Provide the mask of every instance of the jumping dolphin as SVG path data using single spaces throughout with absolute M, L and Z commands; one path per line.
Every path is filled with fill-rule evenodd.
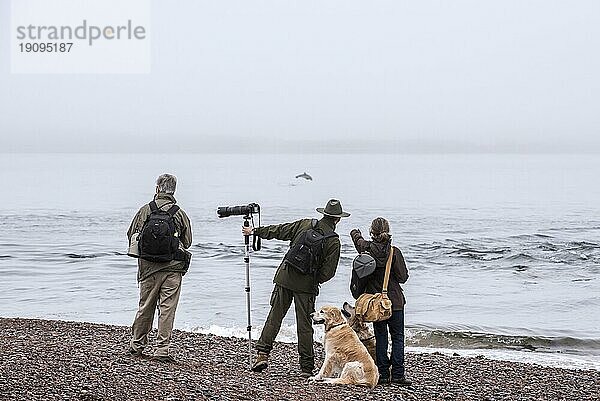
M 296 176 L 295 178 L 304 178 L 304 179 L 312 181 L 312 177 L 308 174 L 305 171 L 304 173 Z

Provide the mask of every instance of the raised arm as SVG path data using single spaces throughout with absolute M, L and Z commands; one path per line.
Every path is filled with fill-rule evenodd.
M 295 236 L 302 221 L 301 220 L 291 223 L 286 223 L 278 225 L 273 225 L 255 228 L 253 232 L 261 238 L 269 240 L 272 239 L 276 239 L 284 241 L 291 241 Z
M 353 229 L 350 233 L 353 242 L 356 249 L 359 253 L 362 253 L 368 251 L 370 246 L 370 241 L 365 241 L 359 229 Z

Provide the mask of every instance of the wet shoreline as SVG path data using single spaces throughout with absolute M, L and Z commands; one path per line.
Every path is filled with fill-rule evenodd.
M 415 383 L 409 390 L 398 386 L 378 386 L 373 390 L 351 386 L 332 386 L 310 382 L 298 376 L 299 368 L 294 344 L 277 343 L 273 352 L 269 369 L 261 375 L 248 371 L 247 342 L 243 340 L 175 330 L 173 334 L 173 354 L 180 362 L 175 366 L 125 355 L 129 333 L 129 327 L 45 320 L 0 318 L 0 399 L 5 400 L 300 400 L 382 400 L 598 400 L 600 392 L 600 372 L 541 367 L 537 365 L 491 360 L 480 357 L 468 357 L 406 353 L 407 374 Z M 322 347 L 318 344 L 315 348 L 318 367 L 322 360 Z

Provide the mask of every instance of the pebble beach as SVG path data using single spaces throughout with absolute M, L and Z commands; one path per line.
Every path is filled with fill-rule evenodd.
M 356 386 L 335 386 L 311 382 L 300 377 L 295 344 L 277 343 L 272 353 L 269 369 L 262 373 L 249 372 L 247 342 L 241 339 L 178 331 L 173 332 L 172 353 L 179 363 L 169 364 L 152 361 L 147 357 L 133 357 L 126 354 L 130 331 L 129 327 L 73 322 L 25 319 L 0 318 L 0 400 L 163 400 L 167 401 L 188 400 L 600 400 L 600 372 L 541 367 L 537 365 L 490 360 L 484 358 L 408 353 L 406 357 L 407 376 L 414 382 L 410 389 L 392 385 L 378 386 L 372 390 Z M 319 343 L 315 347 L 318 367 L 322 363 L 323 349 Z

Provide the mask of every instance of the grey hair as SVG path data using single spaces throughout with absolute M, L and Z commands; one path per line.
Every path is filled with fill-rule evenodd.
M 170 174 L 162 174 L 157 178 L 156 182 L 159 192 L 170 194 L 175 194 L 177 180 L 175 176 Z

